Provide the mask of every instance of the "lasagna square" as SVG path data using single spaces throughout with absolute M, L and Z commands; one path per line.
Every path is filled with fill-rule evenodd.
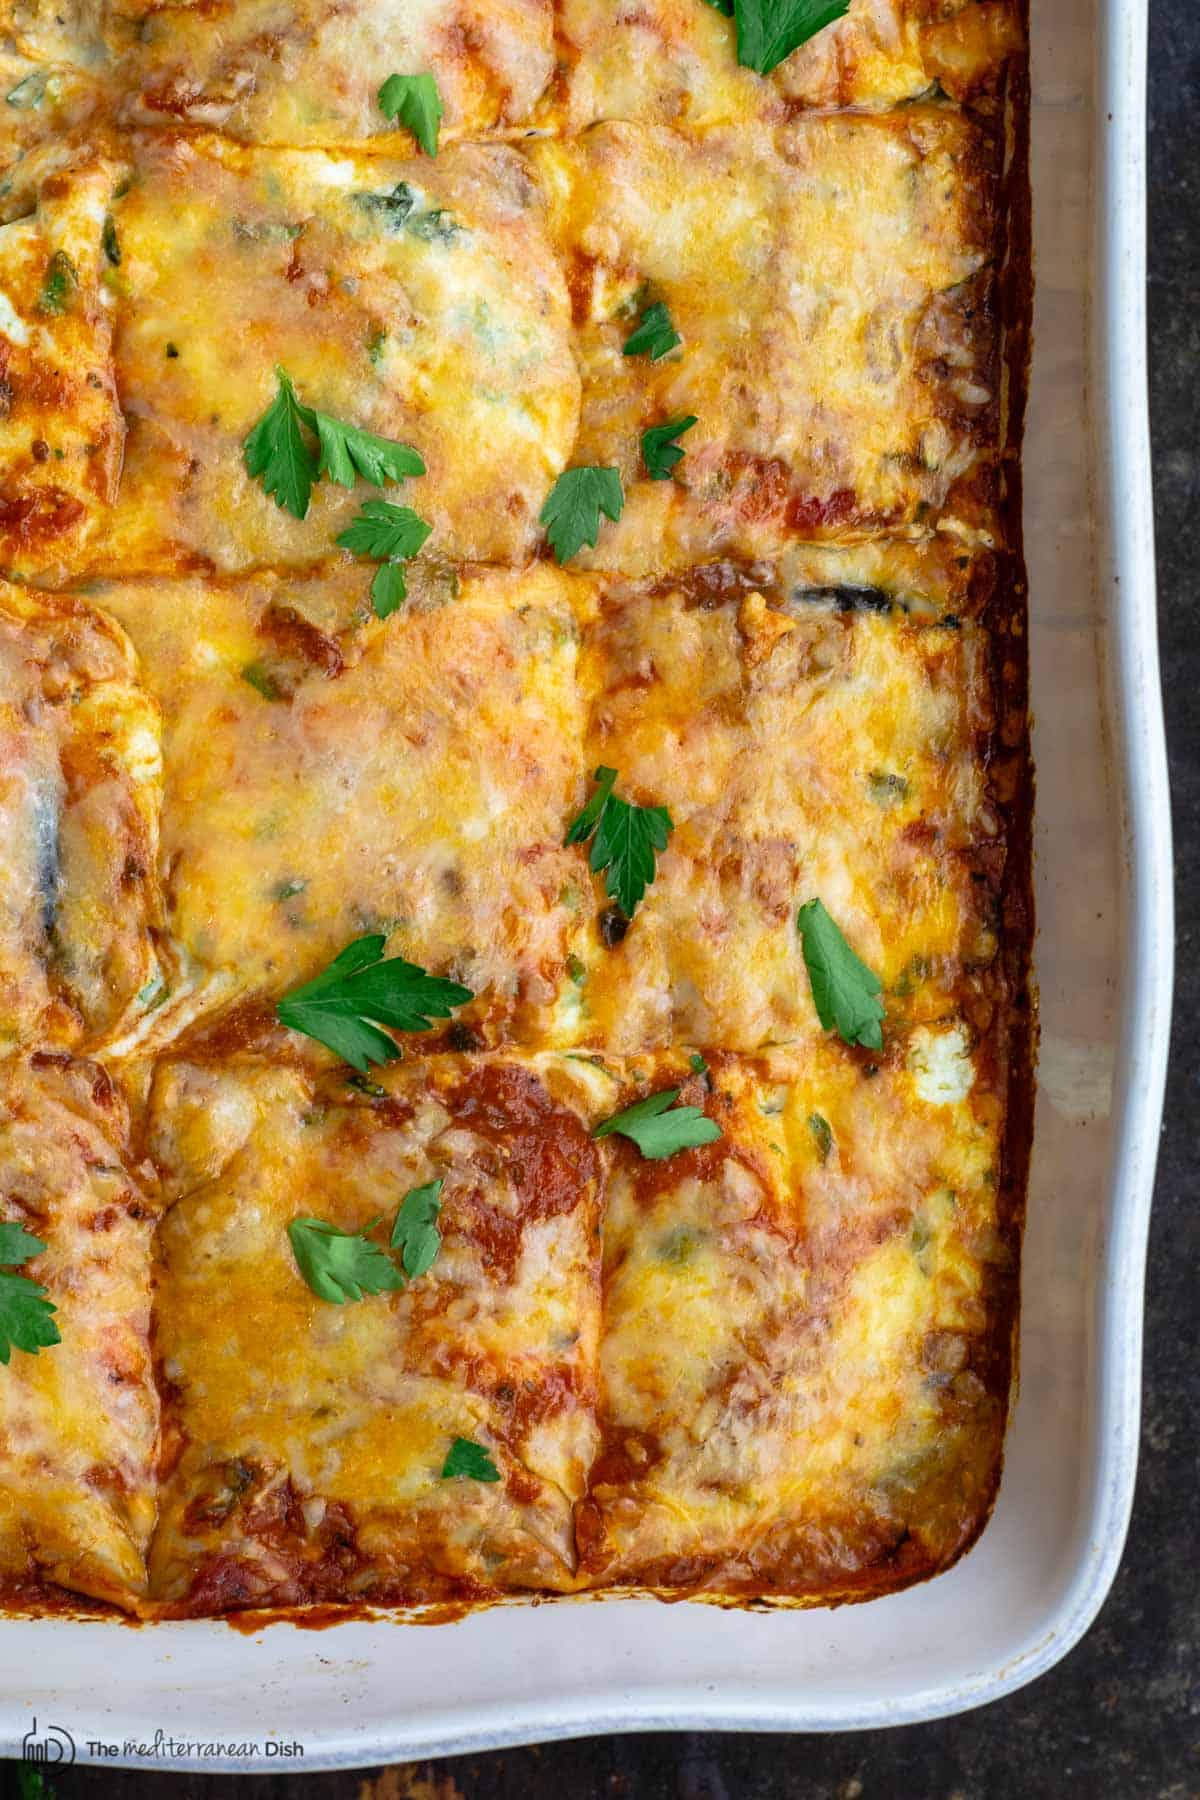
M 383 1071 L 365 1093 L 338 1074 L 316 1079 L 282 1063 L 161 1063 L 155 1080 L 150 1141 L 170 1202 L 161 1231 L 156 1334 L 166 1385 L 164 1483 L 149 1569 L 154 1600 L 183 1615 L 315 1601 L 401 1603 L 482 1599 L 504 1590 L 570 1588 L 575 1576 L 574 1509 L 595 1450 L 594 1383 L 599 1307 L 600 1156 L 585 1127 L 569 1064 L 442 1058 Z M 441 1182 L 436 1260 L 403 1286 L 337 1305 L 306 1284 L 288 1228 L 306 1214 L 344 1233 L 372 1232 L 382 1246 L 407 1192 Z M 472 1446 L 476 1479 L 454 1476 L 456 1441 Z
M 303 521 L 276 503 L 246 469 L 245 439 L 277 395 L 276 368 L 286 370 L 304 404 L 342 423 L 416 448 L 428 473 L 388 495 L 410 503 L 432 528 L 441 555 L 522 563 L 532 547 L 536 515 L 571 450 L 577 419 L 578 383 L 570 348 L 564 283 L 545 237 L 539 193 L 523 161 L 505 146 L 450 148 L 435 161 L 401 162 L 302 151 L 250 152 L 222 140 L 147 135 L 136 142 L 128 191 L 112 206 L 113 241 L 120 259 L 115 353 L 118 384 L 129 429 L 119 497 L 109 536 L 90 559 L 96 569 L 295 567 L 334 552 L 334 540 L 376 490 L 318 481 Z
M 104 226 L 116 178 L 112 165 L 99 156 L 67 169 L 50 165 L 30 210 L 0 226 L 0 571 L 59 581 L 86 558 L 85 547 L 114 498 L 121 464 L 123 425 L 115 389 L 111 355 L 111 316 L 104 299 Z
M 7 1227 L 21 1227 L 44 1247 L 4 1280 L 37 1283 L 51 1306 L 59 1340 L 34 1353 L 15 1347 L 0 1374 L 0 1591 L 8 1606 L 38 1605 L 57 1588 L 136 1611 L 146 1591 L 145 1554 L 155 1516 L 158 1397 L 151 1365 L 151 1254 L 156 1208 L 153 1191 L 131 1160 L 127 1112 L 110 1078 L 99 1065 L 43 1052 L 0 1062 L 0 1216 Z
M 157 863 L 161 762 L 158 710 L 139 685 L 130 643 L 113 621 L 80 601 L 0 582 L 0 824 L 5 848 L 0 873 L 0 1054 L 57 1043 L 100 1048 L 146 1007 L 161 984 Z
M 622 0 L 615 8 L 601 0 L 564 0 L 559 10 L 559 75 L 539 115 L 577 132 L 598 121 L 618 119 L 696 129 L 721 123 L 786 116 L 797 108 L 882 110 L 912 101 L 938 88 L 958 100 L 988 103 L 1023 40 L 1016 0 L 852 0 L 848 15 L 813 37 L 764 78 L 737 63 L 735 26 L 726 6 L 699 7 L 690 0 Z
M 949 613 L 919 616 L 913 599 L 860 584 L 874 561 L 841 552 L 838 585 L 827 585 L 835 558 L 827 552 L 781 571 L 760 570 L 763 586 L 715 570 L 713 588 L 611 586 L 585 635 L 581 669 L 590 700 L 587 765 L 617 770 L 617 792 L 629 801 L 668 809 L 673 828 L 633 919 L 588 947 L 576 1014 L 579 1042 L 626 1053 L 680 1043 L 746 1051 L 819 1033 L 796 920 L 800 907 L 819 897 L 883 986 L 889 1023 L 938 1015 L 953 995 L 992 990 L 1004 860 L 1003 819 L 990 788 L 988 756 L 994 722 L 988 644 L 975 625 Z
M 677 1073 L 682 1100 L 701 1105 L 722 1125 L 722 1139 L 653 1163 L 621 1143 L 606 1188 L 599 1417 L 602 1445 L 576 1516 L 583 1582 L 674 1591 L 835 1601 L 900 1585 L 947 1565 L 981 1530 L 997 1480 L 1012 1321 L 1015 1224 L 1000 1201 L 1003 1061 L 954 1021 L 890 1035 L 885 1066 L 871 1070 L 833 1040 L 754 1061 L 714 1055 L 704 1075 Z M 956 1078 L 931 1081 L 930 1059 Z
M 802 539 L 836 540 L 941 529 L 976 539 L 994 529 L 991 504 L 999 439 L 999 364 L 988 299 L 996 250 L 989 137 L 950 108 L 916 107 L 884 117 L 810 116 L 778 129 L 748 126 L 696 135 L 616 123 L 561 142 L 537 142 L 528 151 L 546 186 L 553 235 L 571 287 L 583 403 L 572 462 L 618 468 L 626 492 L 624 512 L 579 561 L 630 575 L 666 574 L 719 555 L 753 560 Z M 642 436 L 649 428 L 688 421 L 682 462 L 664 479 L 651 477 Z
M 497 1038 L 537 1043 L 552 1038 L 575 939 L 589 934 L 590 878 L 563 839 L 583 780 L 586 709 L 577 681 L 579 610 L 574 579 L 543 563 L 525 572 L 464 570 L 425 557 L 410 567 L 405 608 L 383 621 L 371 612 L 368 571 L 349 561 L 300 578 L 271 574 L 218 582 L 197 577 L 99 584 L 94 595 L 128 630 L 139 651 L 143 680 L 164 713 L 163 889 L 167 922 L 183 961 L 182 988 L 156 1017 L 166 1029 L 178 1011 L 254 994 L 271 999 L 318 974 L 351 940 L 376 931 L 389 937 L 389 950 L 468 987 L 478 998 L 457 1014 L 451 1035 L 459 1047 Z

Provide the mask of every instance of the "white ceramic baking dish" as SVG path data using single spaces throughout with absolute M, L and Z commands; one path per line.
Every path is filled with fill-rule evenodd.
M 1158 684 L 1144 340 L 1144 107 L 1146 0 L 1033 0 L 1036 341 L 1025 468 L 1038 802 L 1036 842 L 1042 1047 L 1023 1289 L 1021 1380 L 998 1507 L 977 1548 L 947 1575 L 894 1597 L 832 1612 L 741 1613 L 647 1601 L 508 1606 L 437 1629 L 387 1622 L 346 1624 L 318 1634 L 279 1624 L 250 1639 L 217 1622 L 144 1628 L 50 1620 L 0 1622 L 0 1753 L 15 1754 L 29 1730 L 86 1760 L 220 1769 L 296 1768 L 298 1743 L 307 1767 L 369 1764 L 570 1735 L 657 1728 L 842 1729 L 928 1719 L 994 1699 L 1043 1673 L 1081 1637 L 1105 1597 L 1121 1552 L 1133 1488 L 1137 1446 L 1144 1253 L 1165 1069 L 1172 959 L 1168 800 Z

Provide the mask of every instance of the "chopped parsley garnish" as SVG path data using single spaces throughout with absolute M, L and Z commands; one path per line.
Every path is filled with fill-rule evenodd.
M 120 265 L 122 259 L 120 245 L 115 223 L 110 213 L 105 216 L 102 233 L 102 248 L 108 262 L 115 267 Z
M 265 492 L 300 520 L 306 516 L 314 483 L 323 475 L 348 488 L 359 475 L 376 486 L 426 472 L 424 462 L 415 450 L 406 445 L 345 424 L 302 404 L 286 371 L 276 367 L 278 395 L 245 439 L 244 454 L 248 474 L 261 480 Z M 314 450 L 306 433 L 316 434 L 319 449 Z
M 638 325 L 624 344 L 623 353 L 626 357 L 645 355 L 652 361 L 657 361 L 683 342 L 674 326 L 665 303 L 659 301 L 651 304 L 643 311 Z
M 670 480 L 673 469 L 683 459 L 685 451 L 674 441 L 698 422 L 696 415 L 689 416 L 648 428 L 641 436 L 641 445 L 643 461 L 651 480 Z
M 364 1075 L 371 1064 L 383 1064 L 400 1056 L 399 1048 L 380 1026 L 403 1031 L 431 1030 L 431 1018 L 448 1018 L 454 1009 L 474 998 L 471 989 L 429 973 L 401 957 L 384 959 L 385 935 L 371 934 L 353 941 L 320 975 L 280 999 L 275 1010 L 281 1023 L 321 1042 Z
M 836 1029 L 846 1042 L 878 1050 L 882 1048 L 881 1024 L 885 1008 L 878 998 L 882 983 L 857 956 L 821 901 L 815 898 L 800 908 L 797 919 L 816 1010 L 823 1030 Z
M 326 1221 L 301 1216 L 288 1224 L 288 1233 L 297 1266 L 310 1289 L 323 1300 L 335 1304 L 361 1300 L 364 1295 L 399 1290 L 405 1286 L 404 1279 L 384 1250 L 361 1233 L 346 1232 Z
M 241 672 L 241 678 L 257 691 L 266 701 L 277 702 L 283 698 L 283 692 L 275 678 L 260 661 L 255 661 L 244 666 Z
M 827 1161 L 832 1148 L 833 1139 L 831 1127 L 826 1119 L 817 1112 L 808 1116 L 807 1124 L 814 1141 L 819 1161 L 823 1164 Z
M 441 1474 L 443 1480 L 462 1477 L 484 1482 L 494 1482 L 500 1480 L 500 1474 L 486 1448 L 468 1439 L 455 1437 L 445 1460 Z
M 442 1177 L 429 1183 L 410 1189 L 403 1199 L 394 1223 L 390 1240 L 391 1249 L 400 1249 L 403 1269 L 412 1280 L 428 1272 L 436 1259 L 442 1242 L 437 1223 L 441 1208 L 441 1195 L 444 1183 Z
M 418 554 L 433 529 L 410 508 L 379 499 L 364 502 L 357 517 L 335 540 L 339 545 L 357 555 L 377 559 L 382 565 L 376 572 L 371 589 L 374 611 L 382 619 L 393 613 L 406 597 L 407 591 L 402 563 Z
M 45 280 L 37 304 L 37 311 L 47 315 L 58 315 L 67 310 L 74 298 L 78 288 L 78 275 L 73 263 L 65 251 L 60 249 L 54 252 L 49 261 Z
M 701 1053 L 694 1052 L 689 1055 L 689 1065 L 695 1074 L 706 1075 L 709 1071 L 709 1066 Z
M 718 1140 L 722 1135 L 720 1127 L 694 1106 L 674 1107 L 680 1091 L 677 1086 L 647 1097 L 595 1127 L 592 1136 L 598 1138 L 618 1133 L 631 1139 L 637 1146 L 643 1157 L 649 1160 L 662 1160 L 685 1148 L 697 1147 Z
M 12 1265 L 20 1266 L 45 1251 L 46 1245 L 18 1222 L 0 1223 L 0 1264 L 11 1265 L 0 1270 L 0 1363 L 7 1367 L 13 1347 L 31 1354 L 59 1343 L 61 1338 L 52 1316 L 57 1309 L 47 1296 L 47 1289 L 29 1277 L 12 1272 Z
M 851 0 L 733 0 L 732 7 L 721 6 L 720 11 L 732 11 L 736 23 L 738 63 L 765 75 L 823 29 L 847 15 Z
M 614 522 L 620 518 L 625 502 L 618 469 L 608 467 L 584 466 L 568 469 L 558 477 L 540 513 L 540 522 L 546 527 L 548 539 L 560 565 L 572 558 L 584 544 L 594 547 L 599 533 L 601 512 Z
M 594 874 L 607 870 L 606 890 L 630 920 L 656 873 L 655 853 L 665 851 L 673 823 L 666 807 L 644 807 L 622 800 L 613 791 L 618 772 L 602 765 L 595 772 L 596 789 L 569 829 L 564 844 L 569 847 L 594 835 L 588 864 Z
M 436 156 L 439 129 L 444 110 L 435 78 L 429 73 L 410 75 L 393 73 L 385 81 L 378 92 L 378 103 L 386 118 L 397 120 L 411 132 L 424 153 L 431 158 Z
M 46 71 L 36 71 L 21 80 L 5 94 L 5 99 L 7 104 L 17 110 L 39 108 L 46 94 L 47 88 L 52 78 Z

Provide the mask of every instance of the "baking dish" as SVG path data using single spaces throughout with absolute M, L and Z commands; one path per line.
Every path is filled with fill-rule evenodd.
M 863 1608 L 770 1614 L 640 1601 L 501 1607 L 434 1631 L 385 1621 L 343 1624 L 319 1634 L 281 1625 L 248 1636 L 219 1623 L 170 1624 L 140 1631 L 60 1619 L 3 1621 L 3 1750 L 18 1754 L 27 1735 L 81 1761 L 236 1769 L 352 1766 L 575 1734 L 656 1728 L 843 1729 L 927 1719 L 993 1699 L 1042 1673 L 1078 1639 L 1102 1602 L 1121 1551 L 1136 1464 L 1142 1264 L 1163 1082 L 1170 993 L 1171 928 L 1166 780 L 1157 684 L 1143 316 L 1145 6 L 1138 0 L 1035 0 L 1033 30 L 1036 341 L 1025 465 L 1035 755 L 1040 775 L 1036 835 L 1042 1047 L 1023 1290 L 1020 1385 L 997 1512 L 976 1549 L 943 1578 Z

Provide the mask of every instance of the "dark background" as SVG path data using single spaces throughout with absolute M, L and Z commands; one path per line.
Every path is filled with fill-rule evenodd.
M 355 1774 L 232 1778 L 76 1769 L 54 1777 L 59 1800 L 219 1800 L 316 1800 L 669 1800 L 1152 1800 L 1200 1800 L 1200 1636 L 1197 1447 L 1200 1227 L 1193 1132 L 1200 1123 L 1200 1057 L 1188 1054 L 1200 1006 L 1194 916 L 1200 893 L 1200 534 L 1200 9 L 1195 0 L 1151 0 L 1150 302 L 1151 386 L 1162 654 L 1173 785 L 1179 920 L 1175 1026 L 1150 1256 L 1142 1456 L 1132 1529 L 1121 1572 L 1099 1619 L 1082 1644 L 1042 1681 L 1006 1700 L 956 1719 L 924 1726 L 825 1737 L 693 1734 L 600 1738 Z M 14 1765 L 0 1765 L 4 1794 L 16 1793 Z

